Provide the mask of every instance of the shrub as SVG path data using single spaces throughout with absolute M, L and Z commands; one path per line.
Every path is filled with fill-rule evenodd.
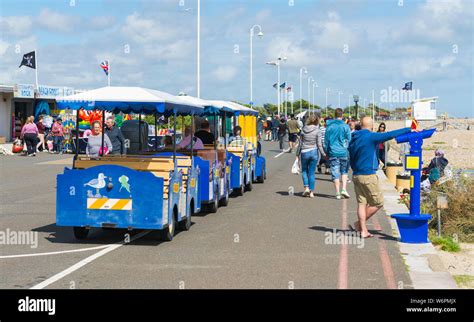
M 431 214 L 433 217 L 429 224 L 430 228 L 437 229 L 437 197 L 440 192 L 447 194 L 448 204 L 448 209 L 441 210 L 441 227 L 443 235 L 456 236 L 459 241 L 466 242 L 474 242 L 474 178 L 462 177 L 460 178 L 451 180 L 439 185 L 433 187 L 431 192 L 426 195 L 421 204 L 422 209 L 422 213 Z

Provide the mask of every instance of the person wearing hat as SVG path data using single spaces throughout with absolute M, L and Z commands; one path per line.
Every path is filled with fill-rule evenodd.
M 62 124 L 62 120 L 59 116 L 55 121 L 53 125 L 51 130 L 53 137 L 53 149 L 52 153 L 55 153 L 62 154 L 63 147 L 64 129 L 63 125 Z
M 440 179 L 440 178 L 444 176 L 444 173 L 445 169 L 449 162 L 444 156 L 444 151 L 438 148 L 435 152 L 435 157 L 432 159 L 427 168 L 427 172 L 429 173 L 429 179 L 431 183 L 433 183 Z

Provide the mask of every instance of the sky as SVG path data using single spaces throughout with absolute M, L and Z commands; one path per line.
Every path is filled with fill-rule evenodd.
M 389 109 L 409 106 L 410 100 L 400 94 L 405 82 L 413 81 L 413 92 L 421 98 L 438 97 L 437 110 L 458 117 L 474 117 L 473 20 L 473 0 L 201 0 L 201 98 L 230 100 L 250 103 L 250 28 L 256 24 L 261 25 L 264 37 L 253 37 L 253 101 L 258 105 L 277 102 L 277 91 L 271 86 L 277 82 L 277 67 L 265 64 L 279 57 L 288 57 L 281 65 L 281 81 L 293 87 L 295 100 L 300 99 L 300 67 L 307 67 L 308 73 L 303 75 L 303 98 L 308 99 L 308 77 L 315 79 L 315 103 L 321 106 L 326 105 L 326 87 L 330 106 L 347 106 L 355 93 L 359 95 L 361 105 L 371 103 L 373 91 L 376 104 Z M 41 85 L 69 86 L 79 89 L 92 89 L 108 85 L 106 77 L 99 65 L 102 60 L 110 59 L 111 86 L 138 86 L 156 89 L 174 94 L 181 92 L 197 96 L 197 82 L 197 0 L 0 0 L 0 84 L 33 84 L 35 80 L 34 70 L 24 67 L 18 68 L 24 54 L 36 49 L 39 80 Z

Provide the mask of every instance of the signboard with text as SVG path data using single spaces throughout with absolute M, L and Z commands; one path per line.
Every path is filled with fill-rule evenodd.
M 34 94 L 35 90 L 34 89 L 34 85 L 28 84 L 18 84 L 14 85 L 14 97 L 17 98 L 34 98 Z

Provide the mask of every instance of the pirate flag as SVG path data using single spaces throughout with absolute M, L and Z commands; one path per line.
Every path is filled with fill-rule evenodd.
M 412 83 L 414 82 L 406 82 L 404 87 L 401 89 L 404 90 L 411 91 L 412 89 Z
M 19 67 L 24 66 L 29 67 L 33 69 L 36 69 L 36 62 L 35 51 L 33 51 L 24 55 L 21 63 Z

